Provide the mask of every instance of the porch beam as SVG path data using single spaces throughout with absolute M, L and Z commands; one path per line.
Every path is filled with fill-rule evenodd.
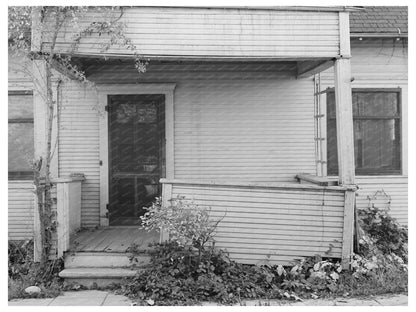
M 327 60 L 325 61 L 306 61 L 298 62 L 297 65 L 297 79 L 309 77 L 328 69 L 334 66 L 334 60 Z
M 349 17 L 347 12 L 339 12 L 340 39 L 340 53 L 339 57 L 335 62 L 334 70 L 335 74 L 335 91 L 336 113 L 337 141 L 338 163 L 338 173 L 339 185 L 344 186 L 351 186 L 355 184 L 354 144 L 353 129 L 352 99 L 351 82 L 351 66 L 350 61 L 351 53 L 350 49 L 349 24 Z M 353 249 L 353 232 L 354 226 L 355 192 L 349 190 L 345 192 L 344 211 L 343 239 L 342 250 L 342 263 L 345 270 L 350 267 L 350 259 Z

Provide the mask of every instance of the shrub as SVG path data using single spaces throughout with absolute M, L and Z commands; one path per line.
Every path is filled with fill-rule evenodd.
M 348 293 L 352 295 L 372 295 L 390 293 L 406 292 L 408 288 L 408 269 L 407 265 L 408 257 L 408 232 L 407 228 L 402 226 L 384 210 L 379 209 L 375 207 L 370 207 L 367 209 L 359 210 L 359 220 L 361 227 L 364 232 L 359 242 L 359 254 L 353 254 L 351 263 L 352 271 L 341 276 L 339 285 L 334 293 Z
M 225 252 L 214 248 L 205 249 L 200 257 L 190 248 L 182 246 L 175 242 L 170 241 L 156 246 L 152 252 L 151 266 L 147 267 L 123 287 L 124 294 L 140 299 L 144 303 L 147 299 L 160 305 L 167 304 L 190 304 L 204 300 L 217 301 L 223 303 L 232 303 L 244 298 L 282 298 L 283 291 L 274 285 L 275 274 L 269 268 L 239 264 L 230 260 Z
M 48 261 L 45 267 L 41 267 L 40 264 L 33 261 L 33 241 L 16 242 L 9 242 L 8 255 L 8 282 L 9 300 L 14 298 L 35 297 L 50 297 L 57 296 L 60 291 L 61 280 L 58 276 L 59 271 L 63 268 L 63 263 L 61 259 Z M 24 292 L 24 289 L 29 286 L 37 286 L 41 288 L 42 292 L 39 294 L 30 295 Z
M 291 299 L 300 300 L 300 296 L 314 298 L 341 295 L 370 295 L 407 291 L 407 229 L 400 226 L 390 216 L 376 208 L 372 208 L 366 213 L 360 212 L 362 227 L 366 231 L 360 242 L 362 254 L 352 256 L 352 271 L 343 271 L 339 260 L 325 259 L 319 256 L 309 257 L 298 260 L 290 267 L 266 264 L 260 266 L 241 264 L 231 260 L 226 252 L 215 249 L 214 233 L 219 221 L 212 221 L 209 217 L 210 209 L 202 208 L 183 198 L 176 198 L 167 207 L 163 207 L 159 198 L 142 218 L 144 227 L 149 230 L 162 228 L 169 232 L 171 241 L 156 245 L 151 255 L 151 264 L 123 286 L 124 294 L 140 299 L 143 304 L 191 304 L 206 300 L 224 303 L 231 303 L 246 299 Z
M 201 255 L 207 243 L 214 243 L 214 233 L 221 219 L 214 220 L 210 215 L 210 208 L 200 206 L 191 201 L 187 200 L 183 197 L 178 197 L 171 200 L 168 206 L 163 205 L 160 197 L 155 200 L 151 207 L 145 208 L 147 211 L 141 218 L 143 227 L 148 231 L 161 229 L 168 232 L 171 240 L 176 242 L 179 246 L 196 248 Z
M 400 257 L 407 263 L 408 259 L 408 231 L 406 227 L 400 225 L 395 219 L 390 216 L 386 210 L 382 210 L 375 207 L 371 207 L 358 211 L 360 224 L 365 234 L 359 243 L 363 254 L 371 256 L 379 252 L 385 255 L 393 254 Z

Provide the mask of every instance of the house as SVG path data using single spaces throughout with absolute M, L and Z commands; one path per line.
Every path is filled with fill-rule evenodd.
M 179 195 L 211 208 L 213 216 L 224 216 L 216 234 L 216 246 L 228 250 L 232 258 L 244 263 L 259 263 L 263 261 L 286 264 L 296 258 L 318 254 L 347 260 L 352 251 L 355 203 L 359 209 L 372 205 L 385 208 L 403 224 L 407 224 L 407 36 L 407 7 L 370 7 L 366 8 L 330 7 L 226 7 L 222 8 L 188 7 L 133 7 L 124 9 L 120 18 L 126 25 L 126 32 L 141 54 L 150 60 L 146 73 L 138 74 L 133 61 L 133 52 L 120 46 L 102 50 L 102 36 L 86 36 L 80 40 L 72 58 L 83 70 L 94 86 L 84 85 L 70 79 L 55 81 L 57 112 L 53 133 L 54 154 L 52 168 L 56 192 L 57 225 L 56 252 L 59 257 L 69 250 L 76 252 L 67 255 L 65 278 L 89 275 L 103 278 L 103 273 L 81 271 L 87 266 L 98 266 L 97 262 L 85 257 L 96 256 L 104 267 L 124 263 L 119 257 L 133 241 L 156 238 L 137 229 L 138 218 L 154 196 L 161 195 L 165 203 Z M 42 155 L 45 139 L 45 104 L 40 90 L 34 88 L 26 78 L 9 73 L 9 239 L 19 240 L 34 237 L 36 223 L 28 161 L 20 155 Z M 58 36 L 57 47 L 63 53 L 73 53 L 74 28 L 67 24 Z M 47 34 L 35 34 L 36 50 L 47 51 L 49 41 Z M 42 81 L 43 60 L 34 60 L 33 64 L 38 80 Z M 82 227 L 90 230 L 79 235 L 76 250 L 72 234 Z M 88 11 L 84 21 L 104 17 Z M 159 239 L 167 239 L 166 232 Z

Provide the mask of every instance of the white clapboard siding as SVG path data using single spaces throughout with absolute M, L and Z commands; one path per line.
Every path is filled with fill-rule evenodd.
M 175 122 L 175 177 L 185 179 L 225 179 L 243 181 L 282 181 L 286 182 L 295 181 L 294 177 L 298 172 L 315 173 L 313 123 L 313 83 L 308 80 L 294 80 L 293 64 L 285 62 L 281 64 L 245 64 L 241 66 L 230 63 L 221 63 L 186 65 L 179 71 L 177 65 L 150 65 L 148 73 L 139 76 L 132 67 L 104 66 L 93 75 L 95 83 L 134 83 L 138 81 L 166 82 L 165 73 L 170 75 L 168 81 L 176 83 L 174 98 Z M 87 177 L 82 186 L 82 226 L 95 226 L 99 224 L 99 129 L 96 93 L 93 89 L 65 82 L 63 86 L 62 105 L 59 134 L 59 175 L 64 176 L 74 172 L 84 173 Z M 212 73 L 204 78 L 206 72 Z M 273 71 L 273 80 L 269 75 Z M 199 79 L 192 79 L 196 74 Z
M 276 264 L 288 264 L 297 258 L 319 254 L 337 258 L 341 258 L 344 202 L 344 192 L 320 188 L 304 190 L 294 183 L 293 188 L 265 187 L 254 186 L 248 187 L 233 185 L 216 185 L 195 183 L 177 184 L 173 181 L 172 192 L 172 199 L 180 196 L 199 205 L 210 209 L 210 216 L 215 220 L 221 219 L 215 235 L 215 246 L 227 250 L 231 258 L 243 263 L 256 264 L 269 261 Z
M 336 57 L 339 53 L 339 29 L 338 12 L 319 12 L 268 10 L 187 8 L 134 7 L 125 9 L 119 21 L 126 24 L 124 32 L 136 47 L 141 55 L 150 56 L 193 56 L 224 57 L 275 57 L 280 58 L 303 57 Z M 90 12 L 79 18 L 79 23 L 72 23 L 64 26 L 62 32 L 58 35 L 56 48 L 63 51 L 68 51 L 73 49 L 72 43 L 75 35 L 87 27 L 91 21 L 108 21 L 116 19 L 120 16 L 120 12 L 115 12 L 111 15 L 98 12 Z M 84 35 L 75 49 L 80 54 L 133 54 L 124 47 L 114 46 L 104 52 L 102 46 L 106 35 Z M 44 33 L 44 42 L 48 43 L 51 33 Z
M 179 84 L 175 92 L 175 177 L 182 179 L 199 179 L 208 180 L 223 179 L 245 181 L 294 181 L 295 174 L 304 171 L 313 173 L 315 169 L 314 154 L 312 82 L 306 80 L 284 79 L 272 80 L 233 80 L 185 81 Z
M 352 87 L 361 87 L 365 84 L 374 88 L 381 87 L 385 87 L 390 84 L 396 87 L 401 84 L 407 84 L 408 74 L 408 57 L 407 42 L 403 39 L 398 42 L 395 38 L 383 39 L 371 39 L 365 38 L 361 41 L 357 39 L 352 39 L 351 44 L 352 54 L 351 65 L 352 75 L 355 79 L 352 83 Z M 321 74 L 322 83 L 329 86 L 333 86 L 333 70 L 331 69 Z
M 360 189 L 357 192 L 357 198 L 356 202 L 358 208 L 365 208 L 369 207 L 370 203 L 374 203 L 376 207 L 383 208 L 388 207 L 387 203 L 388 198 L 378 195 L 376 200 L 374 197 L 377 191 L 383 191 L 389 196 L 391 201 L 390 206 L 390 210 L 389 212 L 392 217 L 396 218 L 398 222 L 404 225 L 408 225 L 408 180 L 407 176 L 385 176 L 369 177 L 371 176 L 364 177 L 360 176 L 355 179 Z
M 352 49 L 352 75 L 355 79 L 352 83 L 352 88 L 401 88 L 402 92 L 401 103 L 402 117 L 402 131 L 401 135 L 402 145 L 402 176 L 356 176 L 356 182 L 359 187 L 357 201 L 357 208 L 363 208 L 368 207 L 368 201 L 367 196 L 373 196 L 378 190 L 384 190 L 391 198 L 391 215 L 396 218 L 401 224 L 408 224 L 408 202 L 407 198 L 408 190 L 407 165 L 407 134 L 408 130 L 407 123 L 407 116 L 408 106 L 407 95 L 408 73 L 408 61 L 407 42 L 404 40 L 397 41 L 396 38 L 382 39 L 373 39 L 363 38 L 363 40 L 353 39 L 351 43 Z M 322 84 L 322 89 L 333 86 L 333 71 L 329 70 L 321 74 Z
M 12 181 L 8 181 L 8 240 L 24 240 L 33 238 L 34 212 L 34 202 L 33 181 Z
M 99 185 L 100 181 L 99 172 L 99 129 L 96 91 L 93 88 L 85 86 L 75 82 L 64 82 L 62 90 L 59 136 L 59 176 L 67 176 L 72 173 L 81 173 L 85 174 L 86 180 L 82 182 L 81 209 L 81 226 L 92 227 L 99 224 Z

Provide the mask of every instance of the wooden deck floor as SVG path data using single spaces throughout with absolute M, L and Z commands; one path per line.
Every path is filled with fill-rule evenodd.
M 150 233 L 137 227 L 121 227 L 104 227 L 96 229 L 85 229 L 75 234 L 71 241 L 71 251 L 94 252 L 126 252 L 128 248 L 135 244 L 144 249 L 148 249 L 149 243 L 159 242 L 159 234 L 155 232 Z

